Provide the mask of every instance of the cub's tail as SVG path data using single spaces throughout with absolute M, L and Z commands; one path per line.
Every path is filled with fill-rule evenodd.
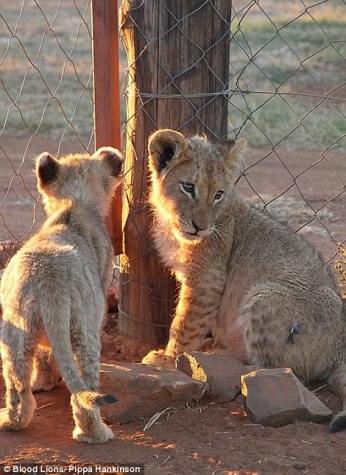
M 107 394 L 101 394 L 97 392 L 91 391 L 78 391 L 74 393 L 81 407 L 85 409 L 91 410 L 97 407 L 102 407 L 100 406 L 115 404 L 118 400 L 114 396 Z
M 72 396 L 74 396 L 81 407 L 88 410 L 108 404 L 113 404 L 117 402 L 116 398 L 108 394 L 100 394 L 97 390 L 98 386 L 99 360 L 98 362 L 99 354 L 95 351 L 93 364 L 95 373 L 91 380 L 84 380 L 78 367 L 75 360 L 71 342 L 70 331 L 70 303 L 66 300 L 59 301 L 59 305 L 54 304 L 60 299 L 55 297 L 49 301 L 51 296 L 46 296 L 44 309 L 42 307 L 42 314 L 45 328 L 54 357 L 61 374 Z

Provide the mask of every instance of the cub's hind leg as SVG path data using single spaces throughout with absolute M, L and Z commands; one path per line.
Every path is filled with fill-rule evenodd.
M 343 360 L 339 366 L 335 370 L 332 374 L 329 380 L 329 383 L 331 387 L 339 397 L 342 402 L 342 410 L 334 416 L 330 424 L 330 432 L 337 432 L 346 429 L 346 354 L 343 355 Z
M 94 315 L 87 316 L 85 312 L 76 319 L 80 324 L 76 330 L 78 337 L 75 342 L 75 350 L 78 366 L 81 372 L 81 375 L 87 387 L 91 391 L 98 392 L 99 388 L 100 352 L 101 352 L 100 329 L 97 323 Z M 73 437 L 79 441 L 91 443 L 100 443 L 105 442 L 114 438 L 113 432 L 102 420 L 99 405 L 94 405 L 89 409 L 83 407 L 77 397 L 72 395 L 71 400 L 73 415 L 76 426 L 73 433 Z M 104 312 L 104 307 L 94 310 L 101 316 Z M 88 325 L 83 325 L 83 317 L 88 323 L 93 322 L 92 328 Z M 92 308 L 87 311 L 92 313 Z
M 110 395 L 104 395 L 92 390 L 82 376 L 82 371 L 79 365 L 78 357 L 73 350 L 72 343 L 76 346 L 88 344 L 88 335 L 94 333 L 87 327 L 90 316 L 86 313 L 90 311 L 87 304 L 84 311 L 83 305 L 79 305 L 80 310 L 73 308 L 67 299 L 61 300 L 59 305 L 52 305 L 49 300 L 50 297 L 53 303 L 60 300 L 53 293 L 45 296 L 46 305 L 42 309 L 45 329 L 57 364 L 71 395 L 71 405 L 76 426 L 73 432 L 73 436 L 76 440 L 91 443 L 101 443 L 113 438 L 113 433 L 103 424 L 98 407 L 104 404 L 112 404 L 117 401 Z M 77 363 L 74 357 L 77 356 Z M 91 350 L 90 355 L 94 355 Z
M 341 400 L 343 405 L 342 411 L 335 415 L 331 422 L 330 427 L 330 431 L 334 432 L 346 429 L 346 346 L 344 343 L 342 354 L 340 359 L 340 363 L 334 371 L 330 377 L 329 382 L 331 386 L 335 391 Z M 342 300 L 342 309 L 341 311 L 345 320 L 346 314 L 346 300 Z M 346 333 L 346 329 L 344 329 L 345 334 Z
M 114 439 L 114 435 L 112 430 L 102 420 L 100 412 L 100 408 L 96 405 L 91 406 L 88 409 L 82 406 L 78 395 L 72 393 L 71 398 L 71 403 L 75 425 L 73 432 L 73 438 L 81 442 L 85 442 L 91 444 L 103 443 Z
M 0 430 L 19 430 L 26 427 L 32 419 L 36 405 L 31 389 L 31 376 L 35 343 L 35 340 L 30 331 L 19 328 L 6 319 L 6 315 L 4 315 L 4 320 L 1 325 L 1 354 L 3 365 L 3 371 L 6 387 L 6 408 L 1 410 L 0 415 Z M 23 317 L 18 317 L 18 321 L 22 321 Z
M 258 367 L 290 367 L 297 377 L 304 382 L 327 379 L 333 371 L 339 365 L 343 344 L 343 326 L 340 299 L 331 287 L 312 290 L 308 289 L 299 289 L 297 285 L 293 290 L 283 285 L 272 283 L 267 283 L 253 288 L 248 292 L 242 304 L 239 322 L 242 327 L 246 350 L 251 363 Z

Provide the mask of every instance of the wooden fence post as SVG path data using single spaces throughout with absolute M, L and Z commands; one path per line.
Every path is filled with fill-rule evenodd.
M 151 219 L 147 204 L 147 140 L 149 135 L 158 128 L 173 128 L 189 134 L 204 133 L 209 137 L 224 138 L 227 134 L 228 99 L 219 92 L 228 88 L 229 70 L 230 22 L 232 1 L 228 0 L 174 0 L 123 0 L 121 11 L 121 27 L 128 59 L 128 79 L 127 110 L 128 114 L 123 212 L 124 252 L 121 258 L 121 300 L 119 308 L 119 328 L 125 334 L 156 345 L 164 342 L 167 336 L 176 296 L 176 290 L 174 280 L 159 262 L 150 237 Z
M 93 59 L 94 75 L 94 108 L 95 142 L 96 148 L 104 146 L 112 146 L 119 149 L 121 141 L 120 136 L 120 102 L 119 79 L 118 22 L 118 6 L 116 1 L 92 0 Z M 121 192 L 119 187 L 112 207 L 108 222 L 115 255 L 121 254 L 122 238 L 121 211 Z

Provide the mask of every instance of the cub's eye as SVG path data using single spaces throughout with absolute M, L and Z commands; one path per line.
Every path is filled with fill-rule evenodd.
M 224 191 L 220 190 L 216 192 L 214 196 L 214 201 L 216 202 L 221 201 L 222 197 L 223 197 Z
M 182 182 L 181 185 L 181 189 L 185 192 L 189 194 L 193 197 L 195 196 L 195 188 L 194 184 L 187 182 Z

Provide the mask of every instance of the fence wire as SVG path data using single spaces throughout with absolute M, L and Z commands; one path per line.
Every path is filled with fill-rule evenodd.
M 33 169 L 34 165 L 33 158 L 46 149 L 55 155 L 91 149 L 93 140 L 93 107 L 90 16 L 91 0 L 60 1 L 56 0 L 14 0 L 10 2 L 0 0 L 0 208 L 0 268 L 6 264 L 8 257 L 36 229 L 43 219 L 43 212 L 39 201 Z
M 256 201 L 280 220 L 288 222 L 299 232 L 305 233 L 319 248 L 327 260 L 332 259 L 337 251 L 337 242 L 345 240 L 345 216 L 343 210 L 345 202 L 346 96 L 345 72 L 346 68 L 346 5 L 344 1 L 311 1 L 275 2 L 269 1 L 234 2 L 232 29 L 230 93 L 229 98 L 231 118 L 235 135 L 245 135 L 251 147 L 263 147 L 254 161 L 244 168 L 245 181 L 254 194 Z M 276 164 L 273 179 L 277 180 L 279 175 L 284 175 L 288 178 L 269 195 L 255 187 L 251 179 L 265 162 Z
M 182 57 L 180 71 L 170 76 L 167 89 L 159 92 L 162 97 L 169 92 L 173 101 L 184 99 L 190 108 L 190 120 L 200 120 L 213 135 L 212 127 L 204 121 L 203 114 L 209 105 L 220 97 L 227 98 L 229 116 L 228 137 L 245 136 L 249 145 L 237 187 L 249 200 L 312 241 L 322 253 L 326 261 L 332 260 L 337 252 L 337 243 L 345 241 L 346 208 L 345 204 L 346 94 L 345 72 L 346 62 L 346 6 L 344 0 L 307 1 L 233 0 L 230 28 L 231 36 L 228 81 L 224 82 L 216 75 L 210 58 L 218 53 L 218 41 L 208 51 L 197 45 L 184 27 L 184 23 L 197 28 L 194 18 L 206 4 L 215 13 L 218 1 L 203 1 L 184 18 L 178 18 L 172 11 L 170 1 L 155 1 L 170 19 L 170 31 L 180 28 L 192 51 L 199 51 L 198 59 L 189 63 L 189 57 Z M 56 154 L 92 149 L 93 139 L 93 113 L 90 14 L 91 0 L 14 0 L 10 2 L 0 0 L 0 239 L 3 243 L 0 249 L 3 262 L 7 248 L 12 249 L 28 238 L 42 220 L 43 216 L 36 189 L 32 158 L 47 149 Z M 179 82 L 189 70 L 193 69 L 199 60 L 205 63 L 218 91 L 206 100 L 186 93 Z M 149 47 L 168 35 L 169 30 L 157 38 L 151 38 Z M 154 98 L 142 94 L 141 98 L 144 106 Z M 165 63 L 156 65 L 164 74 L 169 74 Z M 121 54 L 121 71 L 125 70 L 126 58 Z M 141 91 L 151 94 L 158 91 Z M 145 157 L 138 157 L 139 164 Z
M 213 139 L 246 137 L 248 149 L 241 167 L 237 188 L 252 204 L 287 225 L 313 243 L 327 263 L 333 264 L 339 249 L 338 243 L 345 243 L 346 115 L 346 5 L 344 0 L 307 1 L 243 0 L 194 0 L 190 2 L 171 2 L 167 0 L 122 0 L 124 15 L 121 29 L 128 62 L 123 92 L 127 99 L 128 117 L 125 128 L 127 158 L 132 157 L 124 185 L 124 202 L 129 209 L 127 222 L 129 233 L 125 238 L 129 243 L 126 258 L 121 262 L 123 299 L 119 315 L 122 328 L 136 337 L 138 330 L 151 341 L 154 328 L 169 327 L 170 321 L 164 319 L 175 299 L 170 278 L 158 273 L 151 239 L 146 187 L 147 153 L 142 135 L 158 128 L 172 127 L 187 133 L 204 132 Z M 225 101 L 227 106 L 227 128 L 219 123 Z M 224 39 L 230 38 L 230 51 L 224 56 Z M 223 75 L 222 63 L 229 67 L 229 74 Z M 163 298 L 167 302 L 163 312 L 161 306 Z M 198 32 L 203 22 L 204 33 Z
M 209 136 L 213 136 L 215 131 L 203 120 L 203 111 L 221 96 L 228 100 L 228 138 L 242 136 L 247 139 L 248 147 L 238 184 L 240 191 L 256 206 L 288 225 L 314 243 L 327 262 L 334 259 L 338 251 L 337 243 L 345 241 L 346 125 L 346 84 L 345 80 L 346 60 L 346 4 L 344 0 L 307 1 L 233 0 L 232 5 L 230 58 L 229 62 L 230 74 L 225 83 L 214 71 L 211 59 L 217 52 L 221 36 L 207 49 L 203 49 L 187 31 L 186 24 L 198 26 L 196 19 L 201 9 L 219 15 L 218 2 L 210 1 L 191 2 L 190 13 L 182 18 L 178 17 L 175 7 L 168 1 L 158 0 L 154 3 L 169 19 L 169 28 L 153 38 L 150 31 L 136 31 L 146 39 L 146 47 L 130 60 L 124 91 L 128 98 L 138 95 L 145 115 L 150 102 L 159 99 L 185 102 L 190 108 L 190 115 L 187 121 L 181 123 L 178 129 L 183 129 L 189 121 L 200 122 Z M 135 80 L 131 75 L 135 64 L 146 54 L 152 57 L 157 44 L 168 39 L 174 29 L 179 30 L 185 43 L 184 50 L 176 50 L 182 57 L 180 70 L 173 74 L 164 61 L 157 61 L 156 68 L 168 77 L 164 87 L 156 91 L 128 90 L 128 83 Z M 200 93 L 190 93 L 182 87 L 183 79 L 201 62 L 205 63 L 217 91 L 204 92 L 202 101 Z M 127 126 L 128 140 L 134 139 L 130 116 Z M 144 155 L 137 157 L 137 167 L 144 172 Z M 158 127 L 152 116 L 147 115 L 146 119 Z M 142 8 L 147 0 L 137 3 L 136 9 Z M 140 29 L 132 9 L 135 29 Z M 139 107 L 134 114 L 139 116 L 142 111 Z M 183 55 L 187 50 L 191 60 Z M 140 213 L 141 203 L 134 213 Z

